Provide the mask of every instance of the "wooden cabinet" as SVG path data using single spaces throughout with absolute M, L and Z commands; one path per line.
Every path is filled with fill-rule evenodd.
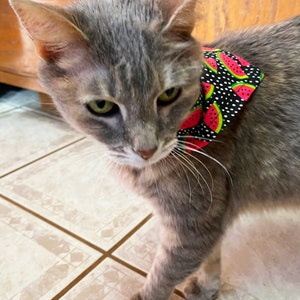
M 37 58 L 31 43 L 30 39 L 28 39 L 20 29 L 17 19 L 10 7 L 7 0 L 0 0 L 0 74 L 0 82 L 27 88 L 40 91 L 41 89 L 37 82 L 36 78 Z
M 0 82 L 21 87 L 43 92 L 43 88 L 39 85 L 37 77 L 37 69 L 39 58 L 36 53 L 33 43 L 24 30 L 20 28 L 16 15 L 8 4 L 8 0 L 0 0 Z M 70 1 L 64 0 L 45 0 L 39 2 L 44 2 L 64 5 L 70 3 Z
M 300 0 L 279 0 L 275 1 L 271 0 L 210 0 L 208 1 L 200 1 L 198 9 L 199 21 L 195 30 L 195 35 L 202 40 L 207 42 L 229 31 L 255 25 L 261 25 L 275 22 L 295 15 L 300 14 Z M 32 42 L 25 32 L 20 27 L 16 17 L 9 5 L 7 0 L 0 0 L 0 82 L 43 92 L 42 87 L 38 84 L 37 73 L 38 57 L 36 53 Z M 71 0 L 40 0 L 40 2 L 52 3 L 62 5 L 69 4 Z
M 205 42 L 209 42 L 231 31 L 245 28 L 253 26 L 260 26 L 277 22 L 300 14 L 300 1 L 298 0 L 247 0 L 214 0 L 202 1 L 200 0 L 197 11 L 198 15 L 198 22 L 195 31 L 196 37 Z

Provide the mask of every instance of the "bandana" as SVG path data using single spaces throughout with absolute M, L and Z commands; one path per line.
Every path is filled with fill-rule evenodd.
M 242 58 L 220 49 L 203 47 L 204 59 L 204 65 L 203 72 L 200 79 L 202 92 L 192 109 L 188 117 L 183 121 L 177 134 L 178 139 L 184 142 L 184 151 L 189 153 L 203 147 L 216 138 L 217 134 L 223 130 L 244 106 L 265 76 L 261 71 Z

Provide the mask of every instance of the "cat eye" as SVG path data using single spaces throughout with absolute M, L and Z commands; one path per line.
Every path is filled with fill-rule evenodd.
M 97 116 L 101 116 L 105 117 L 110 116 L 118 112 L 119 111 L 119 107 L 114 103 L 109 101 L 101 100 L 92 100 L 94 101 L 90 101 L 86 106 L 89 111 L 93 114 Z
M 170 104 L 176 100 L 180 95 L 181 91 L 181 89 L 175 87 L 173 88 L 168 89 L 158 97 L 157 102 L 158 106 L 165 106 Z

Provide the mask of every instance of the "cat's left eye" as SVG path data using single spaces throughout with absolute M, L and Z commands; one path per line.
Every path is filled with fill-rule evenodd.
M 118 105 L 112 102 L 103 100 L 93 100 L 86 104 L 87 109 L 93 114 L 97 116 L 102 116 L 104 117 L 111 116 L 119 111 L 119 109 Z
M 176 100 L 180 95 L 181 91 L 181 89 L 175 87 L 173 88 L 168 89 L 158 97 L 157 102 L 158 106 L 165 106 L 170 104 Z

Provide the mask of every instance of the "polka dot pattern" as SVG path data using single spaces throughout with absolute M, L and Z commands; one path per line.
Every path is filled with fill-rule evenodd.
M 199 122 L 191 127 L 186 128 L 186 125 L 189 120 L 189 115 L 186 119 L 184 129 L 180 129 L 177 135 L 179 139 L 187 141 L 185 149 L 186 152 L 192 152 L 192 150 L 201 148 L 208 144 L 211 140 L 215 139 L 218 133 L 223 130 L 240 111 L 263 79 L 264 75 L 260 70 L 249 63 L 245 60 L 226 51 L 220 49 L 203 47 L 204 59 L 204 65 L 203 72 L 200 78 L 201 88 L 202 91 L 193 108 L 192 113 L 196 109 L 202 109 L 202 115 Z

